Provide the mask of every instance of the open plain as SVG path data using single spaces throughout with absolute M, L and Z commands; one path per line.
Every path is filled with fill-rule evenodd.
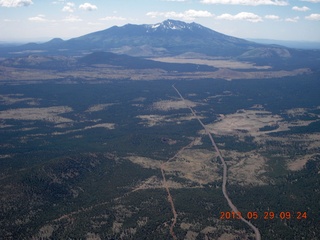
M 311 196 L 319 178 L 319 157 L 320 139 L 319 128 L 320 104 L 316 90 L 317 80 L 310 79 L 302 82 L 300 76 L 294 78 L 271 79 L 228 81 L 213 79 L 175 82 L 185 100 L 180 99 L 172 88 L 172 81 L 117 81 L 90 82 L 76 81 L 31 83 L 23 82 L 3 85 L 0 91 L 1 171 L 1 190 L 3 226 L 1 234 L 9 238 L 22 238 L 30 236 L 36 239 L 70 236 L 91 239 L 119 237 L 123 239 L 161 236 L 182 239 L 249 239 L 254 237 L 254 232 L 236 219 L 222 219 L 221 213 L 231 211 L 222 193 L 223 166 L 209 139 L 208 132 L 213 136 L 227 167 L 227 193 L 239 211 L 249 220 L 247 213 L 255 211 L 261 216 L 267 211 L 307 212 L 308 219 L 291 219 L 290 225 L 285 225 L 279 217 L 273 220 L 256 219 L 251 221 L 260 231 L 263 237 L 277 238 L 284 232 L 289 236 L 308 236 L 313 239 L 318 230 L 314 220 L 318 213 L 317 202 Z M 308 89 L 310 100 L 301 101 L 303 93 L 302 89 Z M 252 89 L 257 84 L 262 87 Z M 199 123 L 199 118 L 207 131 Z M 18 225 L 21 231 L 14 230 Z M 290 92 L 286 90 L 290 84 Z M 144 234 L 148 228 L 148 236 Z

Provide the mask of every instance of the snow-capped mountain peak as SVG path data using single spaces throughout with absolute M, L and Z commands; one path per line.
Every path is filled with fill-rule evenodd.
M 198 24 L 194 23 L 186 23 L 181 21 L 168 19 L 168 20 L 163 21 L 163 22 L 150 25 L 146 25 L 147 28 L 147 32 L 165 31 L 176 30 L 181 30 L 179 31 L 186 30 L 190 30 L 202 28 L 202 26 Z

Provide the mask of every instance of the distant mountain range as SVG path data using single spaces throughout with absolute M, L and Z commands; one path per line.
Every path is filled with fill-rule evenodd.
M 247 51 L 253 47 L 259 47 L 259 44 L 241 39 L 232 37 L 219 33 L 196 23 L 186 23 L 181 21 L 171 20 L 166 20 L 164 22 L 152 25 L 145 24 L 139 25 L 128 24 L 121 27 L 115 26 L 101 31 L 95 32 L 79 37 L 64 41 L 62 39 L 56 38 L 41 44 L 31 43 L 9 49 L 12 52 L 24 52 L 29 53 L 34 51 L 61 54 L 73 54 L 97 51 L 107 51 L 116 53 L 127 54 L 133 56 L 169 56 L 181 54 L 188 52 L 194 52 L 212 56 L 237 56 Z
M 274 44 L 283 46 L 291 48 L 304 49 L 320 49 L 320 42 L 304 41 L 293 41 L 283 40 L 265 39 L 246 39 L 257 43 L 266 44 Z
M 222 58 L 229 58 L 246 61 L 254 62 L 257 64 L 266 64 L 280 68 L 293 67 L 302 65 L 315 68 L 319 66 L 320 50 L 308 50 L 294 49 L 278 45 L 262 44 L 222 34 L 196 23 L 187 23 L 175 20 L 167 20 L 157 24 L 148 24 L 138 25 L 128 24 L 121 27 L 116 26 L 100 31 L 92 33 L 65 41 L 61 39 L 56 38 L 42 44 L 30 43 L 18 46 L 9 46 L 0 48 L 0 53 L 2 57 L 8 57 L 28 55 L 32 54 L 43 55 L 82 56 L 95 52 L 108 52 L 146 58 L 183 55 Z

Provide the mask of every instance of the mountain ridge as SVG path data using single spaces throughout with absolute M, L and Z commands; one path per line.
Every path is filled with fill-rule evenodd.
M 12 52 L 31 50 L 45 51 L 51 54 L 59 51 L 64 50 L 64 54 L 81 54 L 85 51 L 106 51 L 131 55 L 136 56 L 148 57 L 156 55 L 176 55 L 188 52 L 195 52 L 205 54 L 212 56 L 235 56 L 240 54 L 252 47 L 258 47 L 260 44 L 237 38 L 220 33 L 196 23 L 186 23 L 182 21 L 168 19 L 160 23 L 154 24 L 144 24 L 140 25 L 132 24 L 128 24 L 119 27 L 115 26 L 99 31 L 86 34 L 82 36 L 65 40 L 55 38 L 47 42 L 39 44 L 34 43 L 30 43 L 9 49 Z M 145 53 L 140 49 L 149 47 L 151 53 Z M 161 51 L 157 50 L 161 47 Z
M 257 43 L 243 39 L 230 36 L 220 33 L 194 22 L 190 23 L 169 19 L 162 22 L 154 24 L 128 24 L 121 26 L 115 26 L 99 31 L 86 34 L 79 37 L 63 40 L 59 38 L 55 38 L 42 44 L 30 43 L 24 45 L 7 47 L 0 48 L 0 53 L 2 57 L 12 57 L 27 56 L 31 54 L 73 56 L 80 57 L 95 52 L 111 52 L 117 54 L 123 54 L 136 57 L 150 58 L 180 56 L 186 53 L 192 53 L 196 56 L 202 56 L 205 58 L 210 58 L 231 59 L 239 61 L 248 61 L 260 65 L 268 65 L 278 69 L 284 68 L 287 69 L 294 67 L 310 67 L 316 70 L 319 63 L 320 50 L 303 50 L 290 48 L 278 45 Z
M 125 47 L 140 48 L 143 46 L 149 46 L 152 48 L 165 48 L 168 55 L 177 55 L 186 52 L 186 50 L 200 53 L 204 53 L 213 56 L 221 55 L 228 56 L 234 56 L 243 52 L 253 46 L 260 46 L 260 44 L 255 43 L 242 39 L 222 34 L 196 23 L 186 23 L 181 21 L 168 19 L 160 23 L 154 24 L 145 24 L 139 25 L 131 24 L 127 24 L 121 27 L 116 26 L 100 31 L 84 35 L 67 41 L 75 45 L 87 43 L 102 46 L 109 46 L 106 48 L 102 47 L 100 50 L 126 54 L 128 53 Z M 146 57 L 143 53 L 135 55 Z

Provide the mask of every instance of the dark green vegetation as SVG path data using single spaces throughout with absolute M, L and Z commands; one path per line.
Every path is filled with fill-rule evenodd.
M 216 68 L 206 65 L 188 64 L 166 63 L 149 60 L 137 57 L 133 57 L 123 54 L 121 55 L 108 52 L 94 52 L 94 53 L 87 55 L 78 60 L 79 64 L 84 64 L 84 66 L 88 65 L 99 64 L 109 64 L 115 66 L 125 67 L 127 69 L 162 69 L 168 71 L 186 72 L 205 71 L 213 71 L 217 70 Z
M 39 54 L 30 55 L 19 57 L 5 59 L 0 61 L 0 66 L 13 67 L 20 69 L 26 68 L 30 69 L 47 70 L 65 71 L 70 70 L 80 70 L 86 67 L 93 67 L 99 64 L 105 64 L 111 67 L 116 67 L 126 69 L 134 69 L 138 70 L 145 69 L 161 69 L 170 72 L 212 72 L 218 70 L 212 66 L 197 64 L 190 64 L 168 63 L 150 60 L 138 57 L 134 57 L 122 54 L 116 54 L 109 52 L 103 52 L 99 51 L 88 54 L 82 57 L 62 56 L 42 56 Z
M 319 191 L 320 185 L 319 175 L 320 167 L 320 158 L 317 157 L 307 163 L 304 169 L 296 173 L 287 173 L 280 176 L 276 177 L 277 184 L 263 187 L 244 188 L 237 186 L 229 186 L 229 192 L 235 196 L 234 201 L 243 214 L 254 211 L 258 212 L 259 218 L 252 221 L 260 228 L 263 239 L 318 239 L 319 210 L 319 201 L 320 195 Z M 270 215 L 270 212 L 273 212 L 275 216 L 273 219 Z M 306 219 L 301 215 L 306 212 Z
M 94 234 L 102 239 L 170 239 L 169 227 L 171 223 L 172 214 L 166 191 L 161 186 L 134 191 L 142 182 L 152 177 L 162 179 L 160 168 L 143 167 L 127 159 L 133 155 L 146 157 L 159 161 L 165 161 L 172 157 L 183 147 L 190 143 L 190 138 L 198 137 L 201 127 L 196 120 L 163 121 L 152 127 L 146 127 L 138 115 L 157 115 L 172 119 L 191 115 L 187 108 L 162 111 L 154 107 L 154 103 L 163 100 L 179 100 L 172 86 L 173 82 L 159 81 L 148 82 L 118 81 L 96 84 L 82 83 L 66 84 L 60 81 L 40 84 L 2 85 L 0 89 L 0 197 L 0 234 L 3 239 L 29 239 L 33 236 L 37 239 L 84 239 Z M 269 180 L 267 185 L 248 185 L 228 184 L 229 195 L 243 215 L 249 212 L 257 212 L 261 217 L 266 212 L 271 211 L 278 215 L 275 219 L 259 219 L 251 221 L 261 230 L 262 239 L 316 239 L 320 234 L 319 222 L 320 212 L 320 191 L 319 156 L 314 156 L 301 171 L 288 171 L 283 156 L 304 156 L 320 149 L 310 149 L 302 142 L 291 144 L 278 142 L 271 138 L 265 143 L 256 143 L 251 135 L 241 138 L 234 136 L 214 136 L 221 149 L 227 151 L 248 152 L 260 149 L 268 160 L 264 176 Z M 198 81 L 178 81 L 174 84 L 189 101 L 201 103 L 194 108 L 206 124 L 216 121 L 219 114 L 232 114 L 241 109 L 250 109 L 254 105 L 261 105 L 264 109 L 280 116 L 285 120 L 310 120 L 315 121 L 307 126 L 292 127 L 287 131 L 279 131 L 266 136 L 296 138 L 305 134 L 319 133 L 319 91 L 320 87 L 319 76 L 311 75 L 284 79 L 226 81 L 209 79 Z M 201 185 L 195 182 L 191 183 L 198 188 L 179 188 L 170 190 L 178 215 L 175 231 L 178 239 L 184 239 L 187 233 L 193 232 L 198 234 L 196 239 L 216 239 L 224 233 L 232 233 L 242 240 L 252 231 L 237 219 L 220 220 L 220 212 L 230 211 L 221 191 L 221 180 Z M 5 117 L 9 110 L 47 108 L 54 106 L 66 106 L 72 110 L 55 115 L 69 120 L 65 122 L 45 121 L 38 117 L 32 120 Z M 308 109 L 308 114 L 289 116 L 285 111 L 299 108 Z M 198 149 L 212 149 L 209 139 L 204 136 Z M 190 181 L 171 174 L 168 179 L 181 183 Z M 292 218 L 280 220 L 280 212 L 292 212 Z M 307 212 L 307 219 L 296 219 L 296 212 Z M 115 124 L 110 129 L 96 125 L 107 123 Z M 262 127 L 260 131 L 265 132 L 276 129 L 272 127 Z M 174 140 L 176 144 L 169 144 L 169 140 Z

